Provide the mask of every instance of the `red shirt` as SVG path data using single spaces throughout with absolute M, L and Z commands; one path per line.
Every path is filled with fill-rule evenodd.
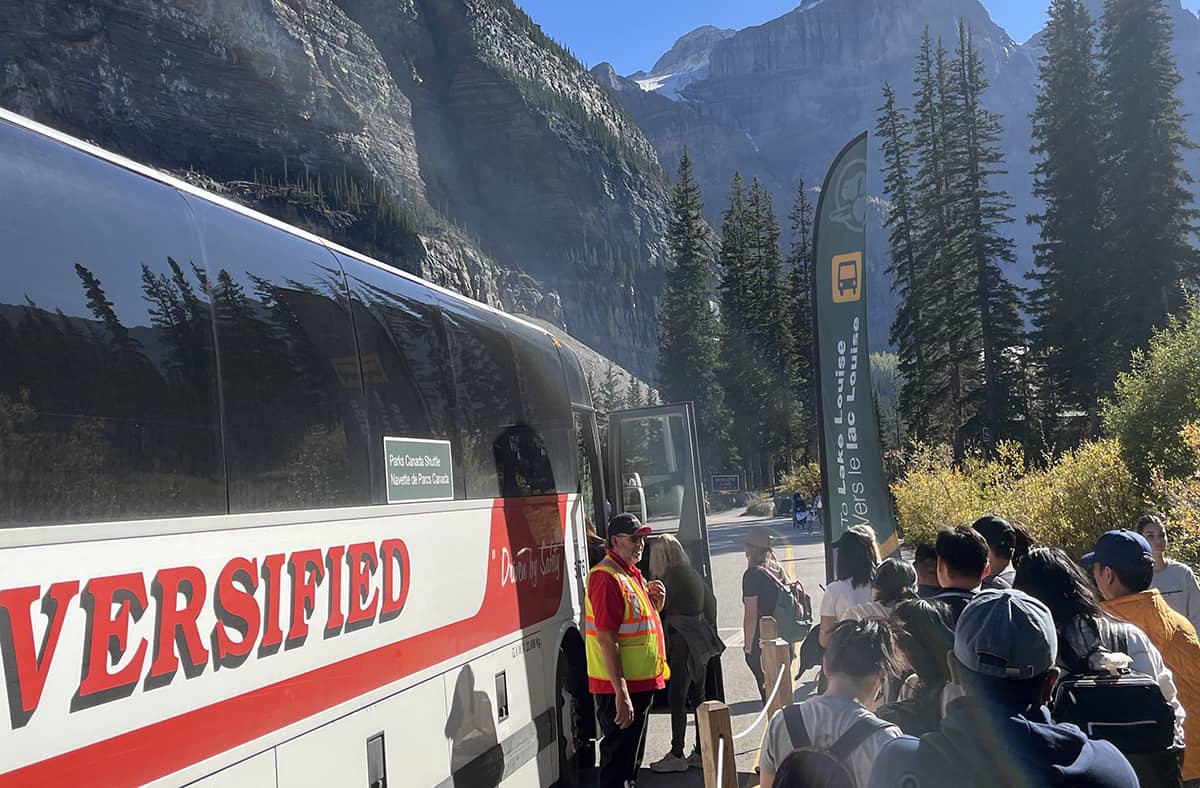
M 625 610 L 625 599 L 620 584 L 615 577 L 605 572 L 592 572 L 588 584 L 587 594 L 591 603 L 597 631 L 617 632 L 624 618 Z M 653 691 L 665 688 L 665 680 L 660 676 L 653 679 L 626 681 L 627 688 L 630 693 Z M 630 566 L 610 550 L 607 555 L 638 585 L 648 594 L 647 584 L 641 572 L 634 566 Z M 611 681 L 589 678 L 589 689 L 594 694 L 616 694 Z

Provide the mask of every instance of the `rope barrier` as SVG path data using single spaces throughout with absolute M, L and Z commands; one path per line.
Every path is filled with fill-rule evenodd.
M 724 786 L 723 779 L 724 755 L 725 741 L 724 737 L 721 737 L 718 743 L 717 764 L 716 787 L 721 788 Z
M 789 670 L 790 664 L 785 662 L 781 667 L 772 692 L 765 703 L 762 710 L 759 715 L 748 728 L 741 733 L 731 737 L 735 740 L 741 739 L 753 731 L 766 716 L 767 712 L 771 707 L 780 688 L 785 670 Z

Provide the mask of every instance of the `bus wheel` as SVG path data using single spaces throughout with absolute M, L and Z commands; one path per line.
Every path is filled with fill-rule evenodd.
M 581 770 L 592 764 L 587 761 L 589 755 L 594 759 L 592 739 L 588 732 L 595 726 L 588 724 L 591 713 L 591 699 L 577 663 L 569 658 L 566 649 L 559 651 L 556 674 L 556 702 L 555 706 L 558 748 L 559 776 L 556 786 L 560 788 L 575 788 L 581 784 Z

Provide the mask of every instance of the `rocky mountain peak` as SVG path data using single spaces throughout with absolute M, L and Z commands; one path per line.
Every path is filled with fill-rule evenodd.
M 678 98 L 680 91 L 693 81 L 705 78 L 708 73 L 710 56 L 715 46 L 735 34 L 735 30 L 718 28 L 714 26 L 702 26 L 680 37 L 668 51 L 658 59 L 649 72 L 641 71 L 629 76 L 645 90 L 657 92 L 668 98 Z

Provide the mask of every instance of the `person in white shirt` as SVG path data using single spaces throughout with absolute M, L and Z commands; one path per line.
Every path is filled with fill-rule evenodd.
M 872 581 L 875 570 L 879 563 L 879 553 L 873 530 L 865 526 L 854 526 L 842 535 L 837 545 L 836 573 L 839 579 L 829 584 L 821 601 L 819 639 L 822 646 L 827 647 L 830 635 L 837 623 L 847 618 L 856 606 L 872 601 Z
M 1188 565 L 1165 557 L 1168 541 L 1164 521 L 1155 515 L 1145 515 L 1137 522 L 1136 529 L 1150 544 L 1154 562 L 1154 573 L 1151 587 L 1159 590 L 1163 598 L 1172 608 L 1190 621 L 1196 629 L 1200 632 L 1200 586 L 1192 569 Z
M 894 670 L 893 645 L 890 630 L 885 623 L 874 621 L 846 621 L 836 625 L 831 634 L 823 665 L 830 684 L 823 694 L 785 708 L 773 716 L 769 724 L 760 755 L 760 788 L 772 788 L 780 765 L 797 748 L 809 747 L 827 751 L 843 763 L 853 776 L 857 785 L 866 785 L 876 756 L 886 743 L 902 735 L 899 728 L 876 717 L 872 711 L 885 675 Z

